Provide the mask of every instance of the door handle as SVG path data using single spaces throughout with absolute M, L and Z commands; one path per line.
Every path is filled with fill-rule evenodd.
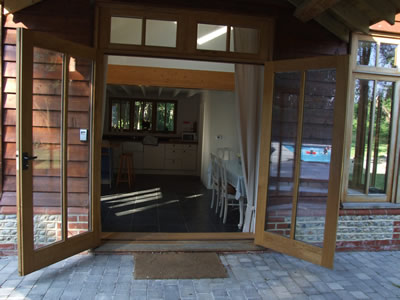
M 27 152 L 23 152 L 22 158 L 23 160 L 22 165 L 22 169 L 25 170 L 29 169 L 29 160 L 32 160 L 37 159 L 37 156 L 29 156 Z

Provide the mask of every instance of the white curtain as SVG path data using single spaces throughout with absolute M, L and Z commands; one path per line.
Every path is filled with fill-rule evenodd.
M 263 66 L 239 64 L 235 64 L 235 100 L 236 104 L 241 157 L 242 157 L 242 167 L 245 180 L 247 195 L 247 204 L 243 228 L 243 232 L 255 232 L 255 220 L 257 200 L 258 178 L 259 152 L 262 101 L 263 97 L 263 84 L 264 70 Z M 234 43 L 235 51 L 242 52 L 256 52 L 258 45 L 258 35 L 254 34 L 249 34 L 248 30 L 240 28 L 235 28 L 234 33 Z

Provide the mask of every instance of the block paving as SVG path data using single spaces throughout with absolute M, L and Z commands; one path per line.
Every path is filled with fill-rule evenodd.
M 400 299 L 400 251 L 383 251 L 379 252 L 344 252 L 336 253 L 334 270 L 326 269 L 298 259 L 274 252 L 265 252 L 237 254 L 227 253 L 219 255 L 228 272 L 230 278 L 222 279 L 177 280 L 135 280 L 133 276 L 135 262 L 133 255 L 103 255 L 87 254 L 75 256 L 23 277 L 17 274 L 17 257 L 0 257 L 0 299 L 103 299 L 172 300 L 176 299 L 191 300 L 249 300 L 272 299 L 308 299 L 312 300 L 335 299 Z

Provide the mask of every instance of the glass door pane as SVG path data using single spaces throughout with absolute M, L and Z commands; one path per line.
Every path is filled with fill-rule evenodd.
M 296 142 L 299 99 L 301 80 L 301 72 L 275 73 L 273 103 L 272 113 L 271 152 L 270 161 L 267 210 L 265 230 L 272 233 L 290 237 L 293 197 Z
M 92 60 L 78 57 L 70 57 L 69 66 L 68 101 L 67 126 L 67 182 L 66 186 L 67 190 L 68 208 L 67 214 L 68 226 L 68 237 L 70 237 L 84 233 L 91 230 L 90 200 L 91 196 L 90 190 L 91 186 L 91 165 L 90 161 L 91 145 L 91 141 L 90 134 L 92 130 L 91 125 L 91 110 L 93 82 L 93 64 Z M 86 139 L 80 136 L 82 130 L 86 131 Z
M 32 167 L 32 178 L 33 186 L 32 190 L 33 204 L 34 242 L 34 249 L 38 249 L 64 239 L 62 232 L 62 150 L 62 101 L 63 53 L 53 51 L 41 48 L 33 47 L 33 59 L 32 124 L 32 152 L 36 159 L 28 161 L 28 167 Z M 29 156 L 29 152 L 25 155 Z
M 100 244 L 98 218 L 91 211 L 99 211 L 100 198 L 95 201 L 91 191 L 93 185 L 100 184 L 92 181 L 91 161 L 101 156 L 101 150 L 89 146 L 99 135 L 100 122 L 92 117 L 93 72 L 97 55 L 96 50 L 60 39 L 47 34 L 18 28 L 17 33 L 18 50 L 17 61 L 17 128 L 16 132 L 17 148 L 17 172 L 18 240 L 19 271 L 22 276 Z M 97 115 L 101 115 L 101 105 L 97 105 Z M 99 99 L 104 88 L 99 88 Z
M 285 253 L 332 269 L 336 242 L 336 234 L 341 188 L 340 189 L 343 157 L 343 142 L 346 106 L 347 77 L 348 73 L 345 64 L 349 64 L 349 56 L 337 56 L 270 62 L 265 64 L 261 138 L 255 243 L 279 252 Z
M 320 246 L 321 248 L 324 236 L 326 208 L 328 197 L 328 188 L 330 169 L 330 162 L 332 147 L 333 120 L 334 114 L 336 87 L 336 70 L 329 69 L 327 70 L 312 70 L 306 71 L 303 116 L 301 150 L 300 175 L 299 192 L 297 202 L 296 224 L 295 231 L 295 239 L 301 241 Z

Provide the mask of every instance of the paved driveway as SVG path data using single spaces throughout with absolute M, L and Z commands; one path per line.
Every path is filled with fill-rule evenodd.
M 336 254 L 335 270 L 328 270 L 294 258 L 272 252 L 252 254 L 226 254 L 219 256 L 229 271 L 229 279 L 179 280 L 133 280 L 134 258 L 129 255 L 78 255 L 24 277 L 19 277 L 17 273 L 17 259 L 13 257 L 0 257 L 0 299 L 132 299 L 206 299 L 221 300 L 230 299 L 234 300 L 281 299 L 400 299 L 400 252 L 349 252 Z

